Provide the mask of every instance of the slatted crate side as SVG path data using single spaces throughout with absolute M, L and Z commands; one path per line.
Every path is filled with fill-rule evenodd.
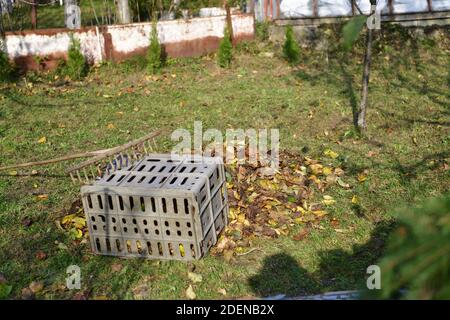
M 223 164 L 211 166 L 200 163 L 188 163 L 184 170 L 195 168 L 196 173 L 179 173 L 185 163 L 181 162 L 177 164 L 166 158 L 164 161 L 158 161 L 142 159 L 138 164 L 130 166 L 129 172 L 116 172 L 106 177 L 98 184 L 82 187 L 82 197 L 91 236 L 91 244 L 95 253 L 125 257 L 138 257 L 185 260 L 201 258 L 217 241 L 217 236 L 227 222 L 228 209 L 226 195 L 225 173 Z M 157 173 L 147 173 L 143 172 L 148 166 L 139 171 L 143 162 L 157 163 Z
M 203 256 L 207 253 L 212 246 L 216 244 L 219 236 L 222 231 L 227 223 L 227 219 L 225 215 L 226 211 L 225 207 L 222 212 L 218 214 L 216 218 L 215 219 L 214 224 L 211 225 L 210 229 L 206 232 L 204 237 L 200 244 L 202 255 Z
M 119 219 L 116 215 L 109 215 L 102 213 L 88 213 L 87 215 L 89 231 L 89 235 L 97 235 L 118 236 L 122 236 L 122 230 Z
M 91 245 L 95 253 L 101 255 L 115 256 L 125 258 L 149 258 L 165 260 L 184 260 L 188 261 L 202 257 L 202 250 L 199 245 L 189 241 L 182 240 L 178 241 L 166 240 L 142 239 L 125 238 L 121 237 L 94 235 L 91 240 Z
M 226 194 L 226 187 L 224 184 L 224 188 L 220 188 L 213 197 L 209 205 L 212 209 L 213 215 L 213 219 L 216 219 L 218 215 L 222 214 L 224 211 L 226 221 L 228 221 L 228 210 Z M 206 233 L 210 226 L 210 223 L 212 219 L 206 218 L 205 217 L 205 221 L 202 221 L 202 226 L 204 234 Z
M 149 196 L 134 195 L 134 196 L 112 194 L 111 190 L 105 191 L 86 193 L 82 196 L 84 209 L 89 218 L 89 222 L 95 222 L 90 219 L 97 219 L 96 222 L 100 219 L 104 220 L 106 216 L 124 219 L 140 221 L 145 225 L 150 220 L 156 221 L 161 219 L 173 222 L 178 221 L 187 221 L 192 222 L 192 217 L 197 214 L 198 208 L 195 204 L 195 199 L 191 196 L 185 196 L 181 198 Z

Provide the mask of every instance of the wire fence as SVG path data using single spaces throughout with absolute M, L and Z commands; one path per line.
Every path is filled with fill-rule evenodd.
M 66 27 L 64 3 L 67 0 L 0 0 L 0 24 L 1 32 L 10 31 L 19 31 L 36 28 L 38 29 L 57 28 L 62 28 Z M 131 18 L 131 22 L 140 22 L 151 21 L 155 15 L 158 19 L 171 19 L 191 17 L 196 16 L 201 8 L 208 7 L 222 7 L 225 0 L 128 0 Z M 116 1 L 112 0 L 73 0 L 80 7 L 81 13 L 81 26 L 85 27 L 105 25 L 109 25 L 119 23 Z M 230 5 L 242 5 L 247 1 L 241 0 L 232 0 Z

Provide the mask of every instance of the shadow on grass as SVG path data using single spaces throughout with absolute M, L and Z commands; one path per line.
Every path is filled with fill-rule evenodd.
M 383 161 L 377 161 L 373 159 L 367 160 L 371 162 L 364 164 L 353 161 L 349 161 L 342 165 L 342 168 L 346 171 L 348 175 L 354 176 L 366 169 L 375 169 L 390 170 L 397 173 L 399 176 L 399 182 L 404 185 L 409 185 L 412 179 L 416 179 L 422 174 L 429 170 L 436 170 L 439 166 L 443 166 L 450 154 L 450 150 L 445 150 L 438 152 L 428 154 L 423 156 L 415 162 L 408 164 L 403 163 L 395 152 L 384 149 L 382 153 L 389 158 L 391 163 L 387 163 Z M 346 153 L 356 157 L 360 156 L 360 151 L 356 148 L 347 147 L 342 145 L 340 146 Z M 366 138 L 365 143 L 370 144 Z M 384 147 L 382 144 L 380 148 Z
M 348 99 L 352 109 L 353 123 L 353 124 L 357 129 L 358 112 L 359 114 L 358 107 L 358 99 L 353 86 L 353 79 L 351 75 L 346 68 L 346 67 L 342 61 L 339 65 L 343 80 L 345 84 L 345 88 L 346 88 L 344 92 Z
M 280 253 L 267 257 L 264 259 L 262 268 L 258 274 L 249 279 L 249 284 L 255 295 L 263 297 L 280 294 L 285 294 L 290 297 L 308 294 L 315 294 L 321 292 L 348 290 L 363 288 L 366 280 L 366 273 L 367 267 L 375 263 L 379 259 L 382 254 L 385 242 L 394 226 L 394 222 L 380 222 L 372 232 L 369 240 L 365 244 L 359 245 L 355 245 L 350 252 L 340 249 L 323 251 L 319 252 L 320 265 L 317 271 L 310 273 L 300 265 L 296 259 L 287 253 Z
M 385 116 L 391 118 L 396 119 L 400 121 L 406 122 L 408 124 L 423 123 L 429 125 L 435 125 L 449 127 L 450 125 L 450 121 L 444 121 L 429 119 L 424 118 L 426 117 L 418 118 L 410 117 L 401 115 L 401 114 L 389 111 L 379 107 L 374 107 L 374 109 L 378 111 Z

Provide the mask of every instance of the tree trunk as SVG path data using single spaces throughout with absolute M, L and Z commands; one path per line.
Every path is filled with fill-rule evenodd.
M 231 43 L 234 44 L 234 35 L 232 21 L 231 13 L 229 3 L 228 5 L 228 1 L 224 1 L 224 4 L 226 12 L 226 18 L 227 26 L 229 33 Z
M 255 1 L 253 0 L 249 0 L 247 8 L 247 13 L 250 13 L 255 14 Z
M 364 62 L 364 67 L 362 83 L 362 95 L 361 99 L 360 108 L 357 121 L 357 125 L 359 129 L 366 129 L 366 116 L 368 100 L 368 95 L 370 75 L 370 71 L 372 54 L 372 52 L 373 28 L 368 28 L 366 39 L 366 48 Z M 375 10 L 372 10 L 371 15 L 374 14 Z
M 5 34 L 3 22 L 3 10 L 1 2 L 0 5 L 0 45 L 0 50 L 4 49 L 1 46 L 3 46 L 3 41 L 5 38 Z
M 131 23 L 131 17 L 128 0 L 117 0 L 117 7 L 119 23 L 125 24 L 130 23 Z
M 37 0 L 33 0 L 32 2 L 31 15 L 31 20 L 32 28 L 35 29 L 37 28 Z

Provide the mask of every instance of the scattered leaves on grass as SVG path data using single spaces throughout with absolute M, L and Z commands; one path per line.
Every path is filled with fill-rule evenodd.
M 43 290 L 44 286 L 44 283 L 41 281 L 34 281 L 30 283 L 29 288 L 33 293 L 34 294 L 35 294 Z
M 333 159 L 336 159 L 339 155 L 339 154 L 335 152 L 330 149 L 328 149 L 324 151 L 324 155 Z
M 46 253 L 42 251 L 38 251 L 35 256 L 37 260 L 43 261 L 44 260 L 47 258 L 47 254 Z
M 202 275 L 196 273 L 190 272 L 188 272 L 188 277 L 193 283 L 197 283 L 202 282 L 203 278 Z
M 37 195 L 37 200 L 39 201 L 43 201 L 48 200 L 48 196 L 49 198 L 48 194 L 39 194 L 41 195 Z
M 343 188 L 347 189 L 351 188 L 350 184 L 346 183 L 339 177 L 336 180 L 336 181 L 339 185 L 340 186 Z
M 336 218 L 332 218 L 330 222 L 330 224 L 334 227 L 340 226 L 339 225 L 340 223 L 339 222 Z
M 21 289 L 21 293 L 22 299 L 26 300 L 30 300 L 34 299 L 34 294 L 30 288 L 28 287 Z
M 370 158 L 378 155 L 378 153 L 374 151 L 370 150 L 372 151 L 369 151 L 366 155 L 366 157 Z
M 44 136 L 45 137 L 41 137 L 38 141 L 39 144 L 45 144 L 47 142 L 47 138 Z
M 71 239 L 76 240 L 82 239 L 87 233 L 87 226 L 85 216 L 82 208 L 72 205 L 74 213 L 70 213 L 64 216 L 59 223 L 63 230 L 66 230 L 71 238 Z
M 111 270 L 114 272 L 119 272 L 123 269 L 123 265 L 119 263 L 113 263 L 111 266 Z
M 363 182 L 367 180 L 367 176 L 368 172 L 369 171 L 365 170 L 362 172 L 358 173 L 358 180 L 359 182 Z
M 193 289 L 192 285 L 188 285 L 190 286 L 188 287 L 185 293 L 187 298 L 191 300 L 192 300 L 196 299 L 196 295 Z
M 150 294 L 150 290 L 147 284 L 141 284 L 143 285 L 139 285 L 132 290 L 134 297 L 134 299 L 139 300 L 143 300 L 147 298 Z
M 219 293 L 224 296 L 228 295 L 227 294 L 227 292 L 224 288 L 220 288 L 216 291 Z
M 26 227 L 30 227 L 32 225 L 33 221 L 33 220 L 28 217 L 24 217 L 21 221 L 22 226 Z
M 310 231 L 310 229 L 308 228 L 303 228 L 300 232 L 293 237 L 294 240 L 299 241 L 303 240 L 304 239 L 309 235 Z
M 333 197 L 332 197 L 328 195 L 324 195 L 323 198 L 322 203 L 326 205 L 331 205 L 335 203 L 336 202 Z

